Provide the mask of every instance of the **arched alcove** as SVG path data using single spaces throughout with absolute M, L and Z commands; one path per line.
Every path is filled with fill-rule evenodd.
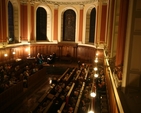
M 75 41 L 75 31 L 76 19 L 76 15 L 74 11 L 70 9 L 69 9 L 65 11 L 63 17 L 63 39 L 61 40 L 66 41 Z
M 60 27 L 61 31 L 60 32 L 60 36 L 59 41 L 62 42 L 60 41 L 65 41 L 76 42 L 78 40 L 77 33 L 78 28 L 77 23 L 78 23 L 77 16 L 77 12 L 75 8 L 69 7 L 67 7 L 63 9 L 60 14 L 61 14 L 60 23 Z
M 43 11 L 45 15 L 41 15 L 44 17 L 46 14 L 46 18 L 45 16 L 44 21 L 45 21 L 47 22 L 43 24 L 45 25 L 41 24 L 45 27 L 46 25 L 46 31 L 44 28 L 45 32 L 44 30 L 45 33 L 43 34 L 47 37 L 46 38 L 45 40 L 43 39 L 41 40 L 47 41 L 52 41 L 53 40 L 52 37 L 51 32 L 52 34 L 51 30 L 52 32 L 52 28 L 51 24 L 52 26 L 52 21 L 53 21 L 51 17 L 51 10 L 47 5 L 41 4 L 37 6 L 35 12 L 35 18 L 34 16 L 35 20 L 35 25 L 37 28 L 37 12 L 38 8 L 40 8 L 44 10 L 45 11 Z M 35 27 L 35 35 L 36 39 L 35 40 L 37 39 L 36 29 L 37 30 Z M 42 18 L 41 19 L 42 21 Z
M 95 36 L 95 32 L 96 18 L 96 9 L 94 7 L 90 7 L 92 8 L 89 8 L 86 14 L 86 25 L 85 32 L 86 30 L 85 34 L 86 32 L 85 37 L 85 43 L 88 44 L 94 44 Z
M 8 7 L 7 14 L 7 24 L 8 28 L 7 26 L 8 30 L 8 36 L 7 34 L 9 43 L 16 43 L 20 41 L 20 38 L 19 33 L 20 35 L 19 30 L 20 29 L 19 26 L 20 26 L 19 23 L 19 5 L 16 0 L 9 0 L 7 3 L 7 9 Z M 12 41 L 11 39 L 12 37 Z
M 38 7 L 37 11 L 36 12 L 36 40 L 39 41 L 43 40 L 43 41 L 47 40 L 48 41 L 47 37 L 46 33 L 47 35 L 47 29 L 46 31 L 47 27 L 47 13 L 45 9 L 41 7 Z

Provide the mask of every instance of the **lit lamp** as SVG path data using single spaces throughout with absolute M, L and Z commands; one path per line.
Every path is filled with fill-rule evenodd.
M 92 97 L 96 97 L 96 87 L 94 85 L 91 90 L 90 96 Z
M 98 63 L 98 58 L 97 58 L 93 61 L 96 63 Z
M 94 67 L 94 71 L 97 71 L 99 69 L 96 67 Z
M 52 80 L 53 79 L 49 78 L 49 84 L 52 84 Z
M 96 97 L 96 93 L 95 92 L 91 92 L 90 95 L 92 97 Z
M 97 78 L 98 76 L 97 72 L 96 74 L 95 72 L 94 77 Z
M 88 111 L 88 113 L 94 113 L 94 111 Z
M 12 54 L 13 54 L 14 56 L 15 52 L 14 50 Z
M 7 57 L 9 55 L 6 53 L 5 52 L 4 57 Z

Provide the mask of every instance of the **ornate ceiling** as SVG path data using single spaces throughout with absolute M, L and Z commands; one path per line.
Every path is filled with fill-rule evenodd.
M 76 4 L 77 5 L 82 4 L 86 4 L 100 1 L 98 0 L 19 0 L 23 3 L 28 3 L 26 2 L 37 3 L 39 2 L 44 3 L 56 4 L 60 5 L 58 4 L 63 5 L 72 5 L 70 4 L 75 5 Z

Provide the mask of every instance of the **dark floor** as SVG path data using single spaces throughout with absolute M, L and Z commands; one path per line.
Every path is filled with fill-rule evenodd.
M 124 113 L 141 113 L 141 89 L 140 89 L 133 87 L 129 87 L 125 89 L 124 88 L 124 92 L 123 89 L 119 88 L 117 90 L 120 97 L 121 101 L 124 111 Z

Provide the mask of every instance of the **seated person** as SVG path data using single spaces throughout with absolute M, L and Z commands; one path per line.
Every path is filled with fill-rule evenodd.
M 39 52 L 37 55 L 37 62 L 38 64 L 42 64 L 43 62 L 41 56 L 41 54 Z

